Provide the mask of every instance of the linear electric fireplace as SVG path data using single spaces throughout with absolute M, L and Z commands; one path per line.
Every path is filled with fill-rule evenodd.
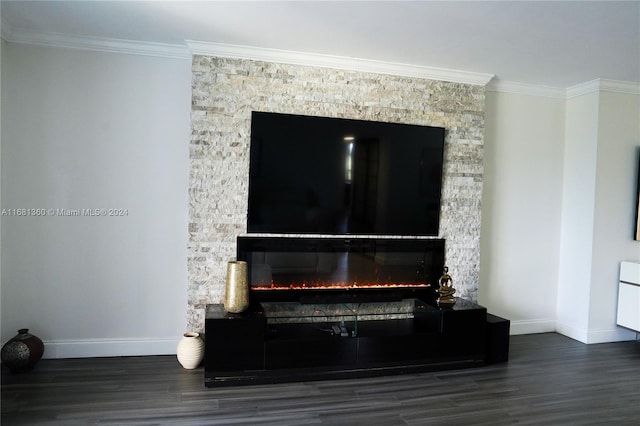
M 445 241 L 441 239 L 367 238 L 340 238 L 237 237 L 237 259 L 247 261 L 249 268 L 250 297 L 252 302 L 281 301 L 324 302 L 375 301 L 389 301 L 410 297 L 424 299 L 433 299 L 443 269 Z

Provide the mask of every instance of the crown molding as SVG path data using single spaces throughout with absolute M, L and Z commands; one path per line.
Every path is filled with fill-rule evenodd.
M 439 68 L 346 57 L 273 49 L 186 40 L 187 45 L 193 55 L 200 55 L 283 63 L 297 65 L 348 70 L 428 79 L 484 86 L 493 78 L 494 74 L 479 73 Z
M 566 89 L 566 98 L 569 99 L 588 94 L 599 92 L 605 92 L 627 94 L 636 95 L 640 95 L 640 83 L 629 82 L 605 79 L 598 79 L 572 86 Z
M 566 99 L 566 90 L 562 88 L 530 84 L 499 80 L 492 80 L 487 86 L 487 91 L 506 93 L 553 98 L 560 99 Z
M 128 54 L 169 58 L 178 59 L 190 59 L 191 55 L 185 45 L 133 41 L 121 39 L 116 39 L 82 36 L 78 36 L 56 33 L 48 33 L 32 32 L 14 28 L 10 28 L 6 34 L 4 30 L 4 21 L 3 26 L 2 36 L 7 42 L 76 49 Z
M 472 72 L 364 59 L 273 49 L 186 40 L 186 45 L 134 41 L 130 40 L 68 35 L 68 34 L 32 32 L 16 28 L 0 17 L 0 36 L 7 42 L 117 53 L 180 59 L 191 59 L 192 55 L 201 55 L 284 63 L 298 65 L 349 70 L 444 81 L 483 86 L 488 91 L 565 99 L 601 91 L 606 92 L 640 95 L 640 83 L 603 79 L 598 79 L 572 86 L 567 89 L 499 80 L 494 80 L 494 74 Z
M 601 85 L 600 90 L 605 92 L 620 93 L 627 94 L 640 95 L 640 83 L 636 82 L 631 82 L 612 80 L 604 79 L 600 79 Z
M 640 83 L 603 79 L 597 79 L 565 88 L 560 88 L 506 81 L 494 80 L 487 85 L 487 91 L 517 94 L 562 99 L 570 99 L 575 97 L 598 92 L 605 92 L 640 95 Z
M 599 92 L 601 84 L 599 79 L 590 81 L 571 86 L 566 89 L 566 98 L 569 99 L 580 96 L 593 93 Z

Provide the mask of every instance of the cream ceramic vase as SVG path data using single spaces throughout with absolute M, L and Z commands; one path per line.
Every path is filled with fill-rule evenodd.
M 248 271 L 247 262 L 243 261 L 229 261 L 227 267 L 226 283 L 225 288 L 224 303 L 224 307 L 227 312 L 234 313 L 240 313 L 247 309 L 249 302 Z
M 183 334 L 183 337 L 177 345 L 177 358 L 180 364 L 186 369 L 194 369 L 200 365 L 204 357 L 204 343 L 199 334 L 195 332 L 188 332 Z

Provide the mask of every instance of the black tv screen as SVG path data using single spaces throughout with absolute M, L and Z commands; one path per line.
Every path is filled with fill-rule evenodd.
M 445 132 L 443 128 L 426 126 L 260 112 L 252 112 L 251 128 L 249 197 L 247 230 L 251 233 L 396 235 L 438 236 Z

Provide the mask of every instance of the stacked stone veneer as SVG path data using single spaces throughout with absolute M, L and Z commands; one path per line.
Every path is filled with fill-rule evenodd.
M 192 111 L 191 116 L 188 275 L 188 330 L 203 330 L 205 304 L 222 302 L 227 261 L 236 258 L 236 236 L 246 233 L 251 111 L 262 111 L 437 126 L 446 128 L 445 156 L 440 231 L 439 237 L 446 239 L 446 261 L 459 296 L 476 300 L 479 271 L 480 206 L 483 174 L 484 86 L 351 71 L 195 55 L 192 64 Z

